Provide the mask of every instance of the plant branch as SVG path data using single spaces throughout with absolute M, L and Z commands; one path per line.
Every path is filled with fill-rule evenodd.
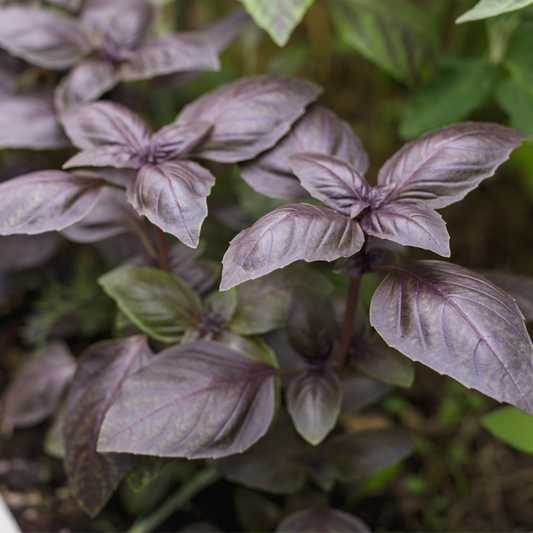
M 168 252 L 165 240 L 164 233 L 158 226 L 154 225 L 154 231 L 158 253 L 159 261 L 159 265 L 162 270 L 169 271 L 169 265 Z
M 350 278 L 349 288 L 340 339 L 335 358 L 335 365 L 338 369 L 342 369 L 345 364 L 346 357 L 352 336 L 354 323 L 356 317 L 358 297 L 361 278 L 360 276 Z

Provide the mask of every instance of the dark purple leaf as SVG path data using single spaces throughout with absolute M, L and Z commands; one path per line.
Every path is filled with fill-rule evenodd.
M 399 255 L 390 249 L 382 248 L 377 248 L 369 249 L 368 245 L 371 240 L 367 240 L 367 246 L 364 254 L 357 254 L 348 258 L 342 258 L 338 260 L 335 266 L 334 273 L 350 277 L 357 277 L 363 274 L 371 272 L 380 267 L 392 265 L 398 261 Z M 387 241 L 393 244 L 391 241 Z
M 79 107 L 84 104 L 97 100 L 101 95 L 110 90 L 118 83 L 119 79 L 116 68 L 111 61 L 105 59 L 89 58 L 82 61 L 77 65 L 65 76 L 56 89 L 55 96 L 55 105 L 59 113 L 63 115 L 74 111 Z
M 183 157 L 206 136 L 212 127 L 211 123 L 199 121 L 189 123 L 186 125 L 175 123 L 170 124 L 164 127 L 154 134 L 150 141 L 150 150 L 148 162 L 153 162 L 160 163 L 174 158 Z
M 67 454 L 65 464 L 71 490 L 82 508 L 91 516 L 95 516 L 104 506 L 122 478 L 134 464 L 135 457 L 127 455 L 97 453 L 96 446 L 98 437 L 104 417 L 115 399 L 120 388 L 126 379 L 149 363 L 153 356 L 148 346 L 146 336 L 140 335 L 124 339 L 99 343 L 92 346 L 85 352 L 75 376 L 66 402 L 65 421 L 65 437 Z
M 64 392 L 76 370 L 76 361 L 65 344 L 59 341 L 48 343 L 43 353 L 38 352 L 29 357 L 18 370 L 14 379 L 7 388 L 2 400 L 4 405 L 2 418 L 17 427 L 26 427 L 38 424 L 53 414 L 59 405 Z
M 38 9 L 12 6 L 1 9 L 0 20 L 0 46 L 7 50 L 12 55 L 23 59 L 32 64 L 47 68 L 62 70 L 70 67 L 82 59 L 90 51 L 90 40 L 83 27 L 77 20 L 59 15 L 52 12 Z
M 283 78 L 268 76 L 258 76 L 241 79 L 218 88 L 203 96 L 185 107 L 176 120 L 179 124 L 201 120 L 213 123 L 214 127 L 203 143 L 196 147 L 194 154 L 200 157 L 223 162 L 235 162 L 253 158 L 259 153 L 274 145 L 281 137 L 289 131 L 291 125 L 304 111 L 306 106 L 317 97 L 321 89 L 312 83 L 294 78 Z
M 487 123 L 466 122 L 443 127 L 428 133 L 406 145 L 387 161 L 380 171 L 378 178 L 378 184 L 396 184 L 387 201 L 399 199 L 411 202 L 418 202 L 434 208 L 441 208 L 460 200 L 484 179 L 493 175 L 497 167 L 506 160 L 513 149 L 520 145 L 526 135 L 497 124 Z
M 364 241 L 364 235 L 359 225 L 355 220 L 327 208 L 306 204 L 290 204 L 279 208 L 264 216 L 250 228 L 238 234 L 231 242 L 230 246 L 223 259 L 224 268 L 222 278 L 221 289 L 226 290 L 245 281 L 257 278 L 300 259 L 307 261 L 332 261 L 341 257 L 348 257 L 356 253 L 361 247 Z
M 303 438 L 313 445 L 319 444 L 334 427 L 341 410 L 342 398 L 342 389 L 341 384 L 335 372 L 330 369 L 318 370 L 310 369 L 297 376 L 291 381 L 287 394 L 287 407 L 297 430 Z
M 38 236 L 32 235 L 13 235 L 0 237 L 0 272 L 17 271 L 32 269 L 42 265 L 50 260 L 56 253 L 61 243 L 61 239 L 57 233 L 49 232 Z
M 474 388 L 500 401 L 510 403 L 529 413 L 533 413 L 532 384 L 530 377 L 533 370 L 533 358 L 531 343 L 521 314 L 513 299 L 482 276 L 462 267 L 438 261 L 404 262 L 392 267 L 390 273 L 374 294 L 371 309 L 371 322 L 387 343 L 412 359 L 423 363 L 440 373 L 448 375 L 470 388 Z
M 303 187 L 314 197 L 333 209 L 353 218 L 370 205 L 367 199 L 370 187 L 363 176 L 353 167 L 347 163 L 336 158 L 325 154 L 303 152 L 305 153 L 294 154 L 289 157 L 289 161 L 295 173 L 298 177 Z
M 34 150 L 61 149 L 71 145 L 58 122 L 53 102 L 45 96 L 13 96 L 0 99 L 0 148 L 26 148 Z
M 218 457 L 243 452 L 263 436 L 270 425 L 275 409 L 275 370 L 264 362 L 248 359 L 224 346 L 201 341 L 172 347 L 160 353 L 154 361 L 127 381 L 123 386 L 119 397 L 107 414 L 100 436 L 98 451 L 118 451 L 174 457 L 179 456 L 194 458 Z
M 84 150 L 71 158 L 62 167 L 66 169 L 76 167 L 88 166 L 99 167 L 105 167 L 109 166 L 117 168 L 128 168 L 137 169 L 141 167 L 143 163 L 142 159 L 137 151 L 134 151 L 123 145 L 108 145 L 104 146 L 99 146 Z
M 120 69 L 121 78 L 125 80 L 132 80 L 147 79 L 176 72 L 184 72 L 198 70 L 218 70 L 220 66 L 217 55 L 208 38 L 198 33 L 192 33 L 173 34 L 152 38 L 128 56 L 127 60 Z
M 17 90 L 17 78 L 16 74 L 17 70 L 17 60 L 6 52 L 0 49 L 0 96 L 10 96 Z
M 0 235 L 8 235 L 18 233 L 35 234 L 55 230 L 61 230 L 84 218 L 94 207 L 106 182 L 92 173 L 80 172 L 76 174 L 52 170 L 31 173 L 9 180 L 0 184 Z
M 127 191 L 128 200 L 135 209 L 164 231 L 172 234 L 188 246 L 195 248 L 198 244 L 201 226 L 207 214 L 207 204 L 206 199 L 210 192 L 215 180 L 210 172 L 196 163 L 189 161 L 170 161 L 157 165 L 143 165 L 135 181 L 130 184 Z
M 370 533 L 370 530 L 366 524 L 359 519 L 352 515 L 342 511 L 322 506 L 318 506 L 293 513 L 284 519 L 277 527 L 276 533 Z
M 400 201 L 395 201 L 384 204 L 378 208 L 367 213 L 360 222 L 362 229 L 368 234 L 381 239 L 391 240 L 406 246 L 413 246 L 429 250 L 446 257 L 450 257 L 449 238 L 445 223 L 441 216 L 431 208 L 421 205 Z
M 386 384 L 364 376 L 355 376 L 342 381 L 343 389 L 343 403 L 341 411 L 344 413 L 349 413 L 361 410 L 377 401 L 386 394 L 393 390 L 392 386 Z

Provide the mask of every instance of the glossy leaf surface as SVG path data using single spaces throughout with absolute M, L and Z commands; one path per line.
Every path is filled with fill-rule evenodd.
M 533 4 L 533 0 L 480 0 L 475 6 L 466 12 L 457 19 L 455 23 L 461 23 L 493 17 L 512 11 L 524 8 L 529 5 Z
M 113 454 L 101 454 L 96 451 L 97 440 L 105 414 L 115 399 L 119 389 L 127 377 L 144 367 L 153 357 L 148 346 L 144 334 L 116 341 L 109 341 L 94 345 L 85 352 L 75 376 L 67 399 L 65 417 L 65 434 L 67 454 L 65 464 L 71 488 L 78 502 L 89 515 L 95 516 L 104 506 L 122 478 L 133 465 L 135 461 L 134 456 Z
M 179 124 L 194 121 L 205 121 L 213 123 L 214 127 L 209 136 L 195 149 L 194 154 L 207 159 L 224 162 L 235 162 L 253 158 L 259 153 L 271 147 L 284 135 L 288 132 L 292 123 L 303 114 L 306 106 L 315 99 L 322 90 L 314 84 L 295 78 L 284 78 L 269 76 L 257 76 L 238 80 L 220 87 L 208 93 L 185 107 L 176 120 Z
M 497 124 L 477 122 L 466 122 L 443 127 L 431 132 L 407 144 L 386 162 L 379 172 L 378 184 L 396 184 L 387 201 L 400 200 L 422 203 L 433 208 L 441 208 L 460 200 L 484 179 L 493 175 L 497 167 L 506 160 L 513 149 L 520 145 L 526 135 Z
M 293 513 L 284 519 L 277 527 L 276 533 L 370 533 L 371 530 L 361 520 L 350 514 L 339 510 L 321 506 L 318 506 Z
M 256 278 L 301 259 L 308 261 L 330 261 L 355 254 L 361 247 L 364 241 L 364 236 L 358 223 L 348 217 L 327 208 L 306 204 L 289 204 L 273 211 L 263 217 L 250 228 L 242 232 L 234 238 L 223 260 L 224 267 L 221 286 L 223 291 L 245 281 Z
M 108 295 L 114 299 L 122 312 L 143 331 L 155 339 L 170 343 L 178 342 L 187 328 L 197 325 L 202 309 L 200 300 L 196 292 L 178 277 L 157 268 L 128 266 L 124 266 L 107 273 L 98 280 Z
M 371 309 L 371 322 L 387 343 L 412 359 L 423 363 L 440 373 L 448 375 L 468 387 L 476 389 L 500 401 L 510 403 L 529 413 L 533 413 L 533 394 L 530 376 L 533 369 L 533 352 L 521 313 L 512 298 L 483 277 L 467 269 L 448 263 L 433 261 L 399 263 L 391 269 L 390 273 L 374 294 Z
M 196 163 L 189 161 L 170 161 L 157 165 L 143 165 L 135 181 L 129 184 L 127 192 L 129 202 L 141 215 L 145 215 L 150 221 L 166 232 L 174 235 L 186 245 L 194 248 L 198 245 L 201 226 L 207 214 L 207 204 L 206 199 L 210 192 L 215 180 L 210 172 Z
M 275 401 L 275 381 L 273 368 L 262 362 L 251 360 L 223 346 L 200 341 L 171 347 L 160 353 L 154 361 L 142 371 L 131 377 L 123 387 L 119 397 L 107 415 L 101 433 L 98 447 L 100 451 L 118 451 L 174 457 L 204 458 L 224 456 L 242 452 L 253 444 L 265 434 L 274 415 Z
M 55 230 L 60 230 L 80 220 L 90 212 L 96 203 L 105 182 L 94 175 L 83 173 L 76 175 L 60 171 L 49 170 L 32 173 L 9 180 L 0 184 L 0 234 L 5 235 L 20 233 L 35 234 Z

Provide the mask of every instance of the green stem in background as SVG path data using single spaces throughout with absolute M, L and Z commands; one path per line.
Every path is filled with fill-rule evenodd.
M 344 367 L 347 353 L 349 348 L 353 332 L 353 328 L 356 315 L 359 291 L 361 280 L 361 276 L 350 278 L 349 288 L 339 344 L 337 350 L 335 357 L 335 365 L 339 370 Z
M 156 509 L 150 514 L 137 520 L 126 533 L 149 533 L 156 529 L 177 511 L 181 508 L 200 492 L 217 481 L 220 477 L 220 473 L 211 467 L 206 467 L 199 471 L 187 482 L 182 485 L 177 491 L 172 494 Z
M 158 226 L 154 225 L 154 231 L 158 253 L 159 261 L 159 265 L 162 270 L 169 271 L 169 264 L 168 253 L 164 235 L 164 233 Z
M 489 61 L 491 65 L 496 66 L 500 65 L 504 59 L 510 38 L 520 21 L 520 15 L 516 13 L 510 13 L 487 19 L 486 23 L 489 51 Z

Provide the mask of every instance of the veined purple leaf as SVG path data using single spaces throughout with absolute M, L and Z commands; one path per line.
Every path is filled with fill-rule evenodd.
M 101 101 L 83 105 L 74 112 L 63 117 L 64 125 L 67 133 L 74 145 L 83 150 L 110 145 L 121 147 L 128 154 L 140 156 L 143 150 L 148 144 L 151 135 L 151 131 L 144 121 L 135 113 L 126 107 L 115 103 Z
M 113 270 L 99 278 L 99 282 L 109 296 L 115 300 L 120 310 L 135 324 L 143 331 L 153 338 L 169 343 L 178 342 L 186 329 L 198 325 L 202 307 L 199 297 L 196 292 L 178 277 L 157 268 L 128 266 L 124 266 Z
M 118 83 L 119 79 L 116 69 L 112 62 L 106 59 L 89 58 L 83 60 L 70 71 L 57 86 L 55 93 L 55 105 L 59 113 L 63 115 L 74 111 L 83 104 L 91 102 L 98 99 L 101 95 L 110 90 Z
M 257 278 L 300 259 L 307 261 L 330 261 L 355 254 L 361 247 L 364 241 L 364 235 L 358 223 L 354 220 L 328 208 L 305 204 L 290 204 L 279 208 L 264 216 L 250 228 L 240 233 L 231 242 L 230 246 L 223 259 L 224 268 L 222 278 L 221 289 L 226 290 L 245 281 Z
M 413 246 L 429 250 L 446 257 L 450 257 L 449 237 L 444 220 L 436 211 L 429 207 L 413 203 L 400 201 L 387 202 L 375 210 L 371 210 L 360 220 L 361 228 L 368 234 L 383 239 L 390 240 L 406 246 Z
M 99 343 L 92 346 L 85 352 L 75 375 L 66 403 L 64 432 L 67 452 L 65 466 L 70 486 L 80 506 L 91 516 L 95 516 L 104 506 L 122 478 L 134 464 L 135 457 L 127 455 L 97 453 L 96 447 L 98 437 L 105 414 L 115 399 L 120 388 L 126 379 L 149 363 L 153 356 L 148 346 L 146 336 L 139 335 L 124 339 Z
M 290 155 L 305 152 L 319 153 L 333 156 L 351 165 L 358 172 L 363 175 L 366 170 L 368 162 L 367 154 L 358 138 L 347 123 L 341 120 L 332 112 L 317 104 L 311 104 L 305 113 L 292 127 L 288 134 L 284 137 L 272 148 L 251 161 L 247 161 L 240 164 L 241 175 L 245 181 L 257 191 L 268 196 L 286 198 L 303 198 L 308 196 L 308 192 L 301 186 L 299 181 L 294 175 L 288 159 Z
M 315 198 L 323 202 L 328 206 L 353 218 L 370 205 L 367 199 L 370 187 L 363 176 L 353 167 L 347 163 L 336 158 L 325 154 L 304 152 L 289 156 L 289 161 L 296 175 L 305 189 Z
M 259 153 L 271 147 L 284 135 L 288 132 L 292 123 L 303 114 L 306 106 L 315 99 L 322 90 L 314 84 L 295 78 L 284 78 L 269 76 L 258 76 L 241 79 L 218 88 L 203 96 L 185 107 L 176 120 L 179 124 L 200 120 L 214 123 L 213 129 L 204 142 L 197 146 L 194 152 L 196 156 L 220 162 L 236 162 L 253 158 Z
M 10 6 L 2 9 L 0 20 L 0 46 L 7 50 L 10 54 L 23 59 L 32 64 L 47 68 L 62 70 L 70 67 L 82 59 L 90 51 L 90 43 L 89 38 L 83 26 L 75 19 L 64 17 L 48 11 L 32 8 Z
M 56 111 L 52 102 L 45 96 L 13 96 L 0 99 L 0 148 L 26 148 L 36 150 L 60 149 L 70 146 L 69 142 L 57 120 Z
M 506 160 L 513 149 L 520 145 L 527 136 L 519 132 L 497 124 L 477 122 L 464 122 L 436 129 L 407 144 L 385 163 L 379 173 L 378 184 L 396 184 L 387 201 L 400 200 L 421 203 L 433 208 L 441 208 L 460 200 L 484 179 L 493 175 L 497 167 Z
M 63 342 L 56 341 L 48 344 L 43 353 L 36 352 L 28 358 L 18 370 L 13 381 L 9 385 L 2 400 L 4 405 L 2 418 L 17 427 L 26 427 L 38 424 L 53 414 L 59 405 L 64 392 L 76 370 L 76 361 Z
M 198 33 L 191 32 L 181 34 L 160 36 L 150 39 L 140 47 L 129 55 L 126 61 L 120 69 L 121 78 L 125 80 L 133 80 L 146 79 L 167 74 L 199 70 L 217 70 L 221 67 L 216 53 L 207 37 Z
M 192 343 L 174 346 L 160 353 L 152 363 L 125 383 L 117 400 L 107 414 L 100 436 L 98 450 L 107 452 L 118 451 L 173 457 L 204 458 L 224 456 L 242 452 L 251 446 L 265 434 L 273 418 L 275 407 L 275 370 L 266 364 L 251 360 L 222 345 L 199 341 Z
M 60 171 L 48 170 L 32 173 L 9 180 L 0 184 L 0 235 L 8 235 L 18 233 L 34 234 L 63 229 L 82 219 L 93 209 L 106 182 L 95 175 L 87 172 L 74 174 Z
M 284 519 L 277 527 L 276 533 L 371 533 L 370 530 L 366 524 L 356 517 L 343 511 L 322 506 L 317 506 L 293 513 Z
M 148 162 L 161 163 L 175 158 L 182 157 L 186 154 L 206 136 L 212 127 L 211 123 L 199 121 L 189 123 L 185 125 L 176 123 L 169 124 L 152 135 L 150 142 L 150 153 Z
M 68 160 L 62 167 L 66 169 L 85 166 L 100 167 L 109 167 L 139 169 L 143 164 L 143 160 L 138 151 L 131 150 L 128 146 L 118 145 L 110 145 L 98 146 L 84 150 L 80 152 Z
M 334 427 L 341 410 L 342 400 L 342 388 L 339 379 L 333 370 L 326 368 L 322 370 L 310 369 L 301 373 L 291 381 L 287 394 L 287 407 L 297 430 L 303 438 L 313 445 L 319 444 Z
M 500 401 L 510 403 L 529 413 L 533 413 L 532 383 L 530 377 L 533 370 L 533 356 L 531 344 L 522 316 L 513 299 L 482 276 L 462 267 L 438 261 L 403 262 L 392 267 L 390 273 L 374 294 L 371 307 L 371 323 L 387 343 L 415 361 L 419 361 L 440 373 L 449 375 L 467 387 L 474 388 Z
M 206 199 L 210 192 L 215 180 L 210 172 L 196 163 L 189 161 L 170 161 L 157 165 L 143 165 L 135 181 L 130 184 L 127 191 L 128 200 L 136 210 L 164 231 L 172 234 L 179 239 L 186 245 L 195 248 L 198 244 L 201 226 L 207 214 L 207 204 Z

